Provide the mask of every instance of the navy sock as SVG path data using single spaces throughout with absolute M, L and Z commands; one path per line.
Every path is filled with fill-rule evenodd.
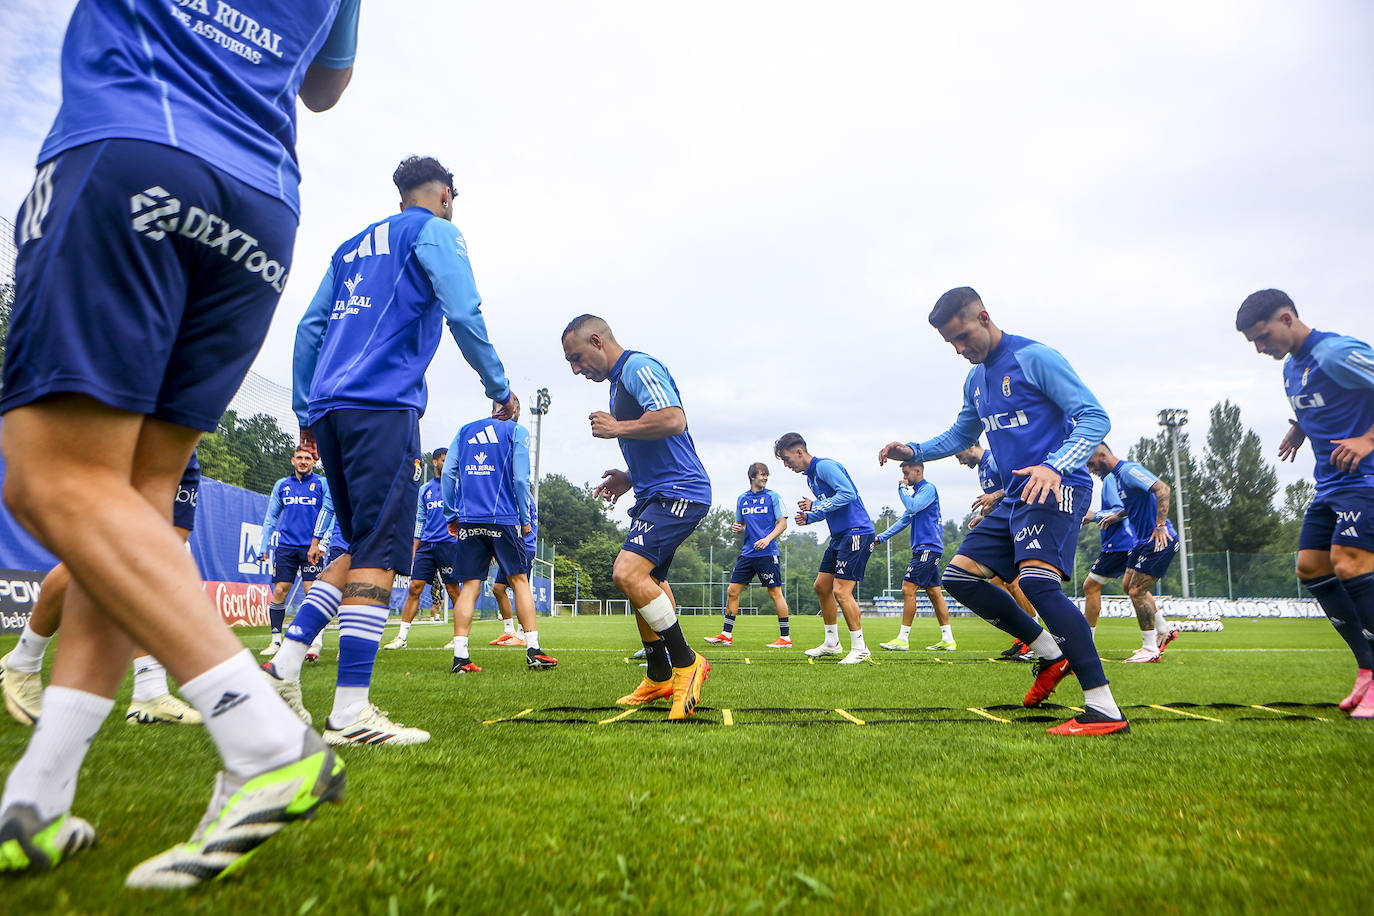
M 269 620 L 272 634 L 280 634 L 283 628 L 286 610 L 284 604 L 271 603 L 269 606 Z
M 1371 647 L 1374 648 L 1374 573 L 1369 573 L 1346 579 L 1341 581 L 1357 612 L 1365 637 L 1371 642 Z
M 723 622 L 723 633 L 727 635 L 732 634 L 736 621 L 736 617 L 728 614 L 725 614 Z
M 1009 593 L 977 575 L 949 564 L 943 574 L 942 585 L 959 602 L 995 626 L 1029 645 L 1041 634 L 1042 628 L 1020 608 Z
M 1060 645 L 1083 689 L 1087 690 L 1106 685 L 1108 681 L 1093 641 L 1091 628 L 1075 604 L 1065 595 L 1058 572 L 1044 567 L 1024 566 L 1018 574 L 1018 584 Z
M 674 622 L 669 628 L 657 632 L 665 646 L 673 668 L 685 667 L 694 663 L 696 654 L 687 641 L 678 622 Z
M 656 640 L 642 643 L 646 652 L 647 670 L 646 675 L 651 681 L 660 682 L 669 680 L 672 675 L 671 666 L 665 644 L 662 640 Z
M 790 638 L 790 619 L 786 617 L 779 618 L 780 635 L 784 638 Z
M 1362 596 L 1367 603 L 1374 599 L 1369 590 L 1374 588 L 1374 583 L 1360 581 L 1374 578 L 1369 575 L 1359 577 L 1343 582 L 1332 575 L 1302 580 L 1303 584 L 1316 599 L 1338 633 L 1346 642 L 1353 654 L 1360 669 L 1374 669 L 1374 651 L 1361 623 L 1361 617 L 1349 588 L 1351 583 L 1355 583 L 1357 593 L 1364 589 Z

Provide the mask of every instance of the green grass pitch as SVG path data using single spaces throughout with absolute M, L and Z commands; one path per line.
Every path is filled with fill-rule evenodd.
M 1131 735 L 1068 740 L 1043 733 L 1082 699 L 1071 679 L 1050 699 L 1061 708 L 1021 710 L 1029 665 L 989 661 L 1009 640 L 981 622 L 956 618 L 957 653 L 887 653 L 875 647 L 896 634 L 895 619 L 865 621 L 874 663 L 851 667 L 806 662 L 801 650 L 820 641 L 818 618 L 795 618 L 793 651 L 767 650 L 778 631 L 773 617 L 742 617 L 733 648 L 711 650 L 700 641 L 720 627 L 718 617 L 685 617 L 684 628 L 714 665 L 696 718 L 669 724 L 664 703 L 623 716 L 612 701 L 637 683 L 642 670 L 627 657 L 638 645 L 632 620 L 618 617 L 541 620 L 542 643 L 563 663 L 554 671 L 526 672 L 521 650 L 488 648 L 498 625 L 481 621 L 472 632 L 478 675 L 451 676 L 444 627 L 417 625 L 407 650 L 380 652 L 372 698 L 400 721 L 434 732 L 422 748 L 345 748 L 349 782 L 344 802 L 265 844 L 238 879 L 191 893 L 128 893 L 122 878 L 141 859 L 187 837 L 203 811 L 217 759 L 201 728 L 124 725 L 127 689 L 87 758 L 74 810 L 96 825 L 100 843 L 51 874 L 0 881 L 3 912 L 379 913 L 524 912 L 576 913 L 975 912 L 1367 912 L 1374 861 L 1368 851 L 1374 723 L 1353 722 L 1334 707 L 1354 678 L 1349 654 L 1326 621 L 1227 621 L 1224 633 L 1184 634 L 1158 665 L 1118 665 L 1139 642 L 1133 621 L 1105 620 L 1097 636 L 1118 699 L 1132 719 Z M 331 704 L 336 640 L 331 632 L 322 662 L 304 672 L 305 701 L 320 722 Z M 8 771 L 30 733 L 6 719 L 0 726 L 0 761 Z M 934 624 L 918 620 L 912 646 L 936 641 Z M 244 641 L 256 650 L 266 636 L 248 630 Z

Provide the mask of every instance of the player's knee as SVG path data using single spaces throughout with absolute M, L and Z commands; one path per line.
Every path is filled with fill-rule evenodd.
M 1133 601 L 1138 601 L 1150 595 L 1150 589 L 1149 584 L 1137 580 L 1133 580 L 1127 590 L 1130 597 Z
M 834 591 L 833 584 L 829 581 L 818 578 L 813 582 L 813 590 L 818 596 L 823 598 L 831 595 Z
M 1372 571 L 1369 556 L 1348 555 L 1343 552 L 1339 553 L 1333 550 L 1331 557 L 1331 563 L 1332 569 L 1337 578 L 1344 580 L 1356 577 Z

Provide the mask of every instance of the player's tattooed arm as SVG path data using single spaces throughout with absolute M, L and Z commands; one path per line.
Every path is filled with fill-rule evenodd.
M 383 604 L 389 603 L 391 596 L 390 590 L 369 583 L 355 582 L 349 582 L 344 585 L 343 594 L 344 598 L 353 597 L 359 597 L 376 603 Z

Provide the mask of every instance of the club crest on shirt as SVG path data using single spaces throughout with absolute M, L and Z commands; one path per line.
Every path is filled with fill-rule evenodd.
M 1310 366 L 1304 369 L 1302 376 L 1300 384 L 1305 387 L 1308 382 L 1308 379 L 1310 371 Z
M 1011 391 L 1010 376 L 1004 376 L 1001 387 L 1004 397 L 1010 397 Z
M 422 467 L 421 462 L 418 458 L 414 460 L 414 465 L 413 480 L 416 482 L 420 482 L 422 475 Z

